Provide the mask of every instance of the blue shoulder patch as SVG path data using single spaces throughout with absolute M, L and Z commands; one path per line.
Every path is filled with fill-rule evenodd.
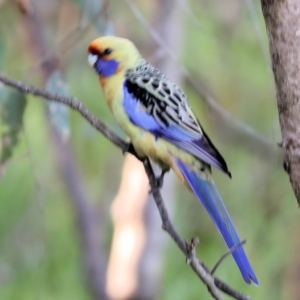
M 158 123 L 153 116 L 146 112 L 144 107 L 142 105 L 133 95 L 129 93 L 124 83 L 123 86 L 123 106 L 128 116 L 132 123 L 151 132 L 158 130 L 159 130 L 160 127 Z
M 162 138 L 180 148 L 193 155 L 197 158 L 205 162 L 222 170 L 231 177 L 224 160 L 214 147 L 208 140 L 207 136 L 197 139 L 183 128 L 179 125 L 174 124 L 170 124 L 167 126 L 163 126 L 156 118 L 155 113 L 148 113 L 142 103 L 136 98 L 134 94 L 129 92 L 125 81 L 123 84 L 123 106 L 127 115 L 132 123 L 150 132 L 158 138 Z

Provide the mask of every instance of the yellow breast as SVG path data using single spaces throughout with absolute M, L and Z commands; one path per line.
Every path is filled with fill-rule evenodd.
M 110 77 L 105 77 L 100 75 L 99 79 L 103 92 L 106 101 L 110 109 L 112 110 L 112 103 L 116 98 L 121 96 L 122 91 L 122 87 L 124 79 L 124 75 L 123 72 L 117 72 L 116 74 Z

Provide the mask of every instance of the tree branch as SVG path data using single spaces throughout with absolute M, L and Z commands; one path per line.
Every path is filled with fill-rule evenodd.
M 91 200 L 88 199 L 86 190 L 84 186 L 80 184 L 82 181 L 79 170 L 74 162 L 73 154 L 68 144 L 62 142 L 59 133 L 53 129 L 53 137 L 55 141 L 55 155 L 58 162 L 60 171 L 72 201 L 77 220 L 77 224 L 81 245 L 83 249 L 84 270 L 86 274 L 86 282 L 90 288 L 90 292 L 94 299 L 108 300 L 108 297 L 105 292 L 105 278 L 102 272 L 106 270 L 106 256 L 99 250 L 104 249 L 103 244 L 103 233 L 101 228 L 99 228 L 101 218 L 93 205 Z
M 209 291 L 214 298 L 219 300 L 223 299 L 220 290 L 234 298 L 240 300 L 249 300 L 249 297 L 235 290 L 219 279 L 211 275 L 209 269 L 197 258 L 193 246 L 191 252 L 191 246 L 178 234 L 170 220 L 163 200 L 160 191 L 156 187 L 156 180 L 155 175 L 151 166 L 150 162 L 147 158 L 144 162 L 145 170 L 148 176 L 150 185 L 153 191 L 153 195 L 163 223 L 163 227 L 169 234 L 177 245 L 185 255 L 190 265 L 201 280 L 207 287 Z M 22 82 L 10 79 L 0 73 L 0 82 L 6 85 L 16 89 L 23 93 L 27 93 L 44 98 L 44 99 L 63 103 L 77 111 L 95 128 L 99 131 L 115 145 L 125 151 L 128 149 L 128 143 L 121 139 L 104 125 L 101 121 L 85 108 L 79 100 L 75 98 L 58 95 L 39 88 L 27 85 Z
M 300 57 L 299 53 L 300 37 L 300 4 L 299 0 L 282 0 L 278 1 L 272 0 L 261 0 L 263 14 L 264 16 L 269 39 L 269 44 L 272 61 L 272 66 L 275 79 L 277 94 L 277 101 L 279 117 L 282 134 L 282 147 L 284 151 L 284 169 L 288 174 L 299 205 L 300 205 Z

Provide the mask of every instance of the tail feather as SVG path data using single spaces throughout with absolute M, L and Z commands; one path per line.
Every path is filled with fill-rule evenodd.
M 214 222 L 229 248 L 231 248 L 240 243 L 240 239 L 219 193 L 214 183 L 205 179 L 203 179 L 196 173 L 187 168 L 181 160 L 177 159 L 176 162 L 184 177 L 197 197 L 203 205 Z M 236 262 L 245 281 L 249 283 L 253 282 L 254 284 L 259 285 L 258 281 L 242 246 L 241 246 L 234 250 L 232 254 Z

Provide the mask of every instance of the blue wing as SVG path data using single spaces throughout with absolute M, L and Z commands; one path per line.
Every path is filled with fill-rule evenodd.
M 156 136 L 164 139 L 184 150 L 210 165 L 214 166 L 223 171 L 231 177 L 225 161 L 221 155 L 209 139 L 192 113 L 185 97 L 183 93 L 177 92 L 163 94 L 164 89 L 158 91 L 153 93 L 153 81 L 149 80 L 145 83 L 144 79 L 133 81 L 126 79 L 123 85 L 123 106 L 131 122 L 140 127 L 151 132 Z M 166 91 L 172 90 L 166 84 Z M 147 86 L 151 83 L 151 87 Z

